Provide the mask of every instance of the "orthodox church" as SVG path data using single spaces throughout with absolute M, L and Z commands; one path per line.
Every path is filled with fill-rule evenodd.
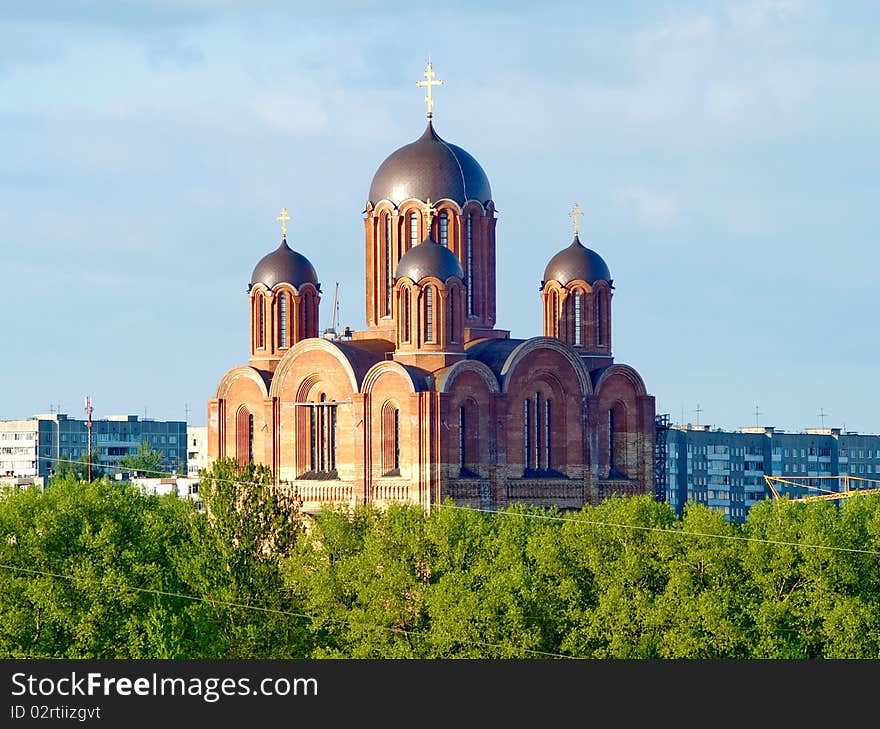
M 388 155 L 372 177 L 365 209 L 366 330 L 323 335 L 319 332 L 320 276 L 306 256 L 290 247 L 286 234 L 287 211 L 281 211 L 282 241 L 256 264 L 249 282 L 250 360 L 224 374 L 208 407 L 208 460 L 228 457 L 270 465 L 279 486 L 295 491 L 307 511 L 316 511 L 324 504 L 415 503 L 429 509 L 449 498 L 461 505 L 493 510 L 516 502 L 574 510 L 616 494 L 652 493 L 655 401 L 632 366 L 614 362 L 612 351 L 612 277 L 604 258 L 579 241 L 577 204 L 573 211 L 575 238 L 548 261 L 535 305 L 543 310 L 543 336 L 517 340 L 496 326 L 496 208 L 487 174 L 472 154 L 440 137 L 432 122 L 432 86 L 441 83 L 429 63 L 419 86 L 427 87 L 427 126 L 419 138 Z M 508 283 L 529 290 L 529 282 Z

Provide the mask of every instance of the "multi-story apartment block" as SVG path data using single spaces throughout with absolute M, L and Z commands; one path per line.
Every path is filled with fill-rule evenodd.
M 768 426 L 726 431 L 708 425 L 673 425 L 667 434 L 666 498 L 678 513 L 689 500 L 723 511 L 732 520 L 743 522 L 751 506 L 772 495 L 764 476 L 772 476 L 792 481 L 782 485 L 784 492 L 794 497 L 818 493 L 817 488 L 838 491 L 843 489 L 843 476 L 856 476 L 861 487 L 876 478 L 880 483 L 880 435 L 845 432 L 838 428 L 813 428 L 798 432 L 786 432 Z
M 89 452 L 89 431 L 86 421 L 72 418 L 62 413 L 39 414 L 30 419 L 0 421 L 0 479 L 14 483 L 44 483 L 46 478 L 52 475 L 64 461 L 76 461 Z M 96 462 L 103 466 L 116 467 L 126 455 L 134 455 L 143 441 L 162 454 L 163 469 L 177 473 L 185 473 L 187 462 L 187 427 L 184 421 L 162 421 L 142 419 L 135 415 L 112 415 L 105 418 L 92 420 L 91 437 L 91 449 Z

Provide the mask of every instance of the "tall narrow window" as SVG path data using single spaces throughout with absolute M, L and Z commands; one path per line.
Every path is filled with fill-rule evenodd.
M 541 469 L 542 465 L 541 461 L 542 449 L 542 433 L 540 425 L 541 407 L 540 393 L 536 393 L 534 399 L 535 406 L 534 411 L 535 415 L 534 419 L 535 441 L 535 469 Z
M 328 452 L 327 443 L 328 432 L 327 423 L 328 412 L 326 407 L 322 407 L 327 397 L 322 393 L 320 397 L 320 402 L 322 406 L 318 407 L 319 419 L 319 471 L 327 471 L 327 456 Z
M 544 441 L 544 460 L 545 468 L 549 470 L 551 467 L 551 402 L 548 398 L 545 402 L 544 423 L 544 430 L 545 434 Z
M 596 324 L 597 339 L 596 344 L 600 345 L 604 344 L 605 333 L 604 332 L 604 324 L 603 320 L 604 316 L 603 301 L 603 292 L 599 291 L 595 296 Z
M 391 315 L 393 278 L 392 257 L 392 233 L 391 214 L 385 214 L 385 232 L 384 230 L 385 243 L 384 247 L 385 251 L 385 315 Z
M 552 336 L 559 337 L 559 315 L 558 292 L 554 289 L 551 294 L 550 311 L 551 320 L 549 334 Z
M 400 411 L 392 402 L 386 402 L 382 409 L 382 468 L 384 476 L 395 476 L 400 474 Z
M 285 349 L 288 345 L 288 294 L 281 292 L 279 300 L 279 346 Z
M 526 472 L 532 468 L 532 461 L 531 457 L 532 449 L 532 441 L 531 437 L 532 433 L 531 416 L 532 412 L 532 403 L 530 399 L 524 400 L 524 465 Z
M 262 294 L 258 294 L 257 299 L 257 326 L 258 330 L 257 335 L 257 344 L 258 348 L 265 348 L 265 313 L 264 298 Z
M 578 347 L 582 346 L 582 299 L 580 291 L 575 291 L 574 296 L 574 346 Z
M 457 321 L 456 316 L 457 300 L 458 298 L 456 289 L 453 288 L 450 292 L 449 297 L 449 341 L 456 344 L 458 340 L 456 332 L 456 327 Z
M 310 313 L 310 295 L 306 293 L 301 296 L 302 324 L 300 334 L 300 338 L 306 338 L 312 336 L 317 336 L 316 331 L 313 335 L 311 331 L 310 322 L 311 311 Z
M 418 215 L 414 212 L 410 214 L 410 225 L 409 246 L 410 248 L 415 246 L 419 243 L 418 238 Z
M 473 302 L 473 292 L 474 288 L 473 273 L 473 219 L 472 215 L 468 215 L 466 219 L 466 262 L 467 308 L 467 313 L 469 317 L 474 315 Z
M 395 408 L 393 415 L 393 468 L 399 472 L 400 466 L 400 410 Z
M 425 290 L 425 341 L 430 342 L 434 341 L 434 318 L 433 313 L 434 303 L 433 288 L 429 286 Z
M 401 342 L 410 342 L 410 325 L 411 313 L 410 292 L 408 288 L 404 286 L 400 289 L 401 303 Z
M 608 416 L 608 443 L 609 463 L 609 467 L 613 470 L 615 466 L 616 457 L 614 444 L 615 446 L 615 424 L 614 411 L 609 409 Z
M 439 243 L 445 247 L 448 247 L 448 213 L 444 211 L 440 213 L 438 221 L 439 233 Z
M 459 465 L 460 469 L 465 468 L 465 454 L 466 432 L 465 406 L 459 406 L 459 441 L 458 445 L 459 455 Z
M 254 418 L 247 408 L 243 406 L 238 410 L 236 417 L 236 449 L 235 456 L 239 465 L 244 465 L 253 461 L 254 447 Z
M 309 430 L 310 454 L 310 466 L 309 470 L 314 472 L 318 470 L 318 414 L 316 406 L 309 406 L 310 416 Z

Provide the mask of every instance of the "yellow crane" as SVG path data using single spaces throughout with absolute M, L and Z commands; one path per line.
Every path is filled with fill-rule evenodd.
M 803 502 L 834 500 L 856 496 L 862 496 L 872 494 L 880 494 L 880 479 L 870 479 L 846 474 L 818 476 L 799 476 L 789 477 L 769 476 L 765 474 L 764 480 L 776 499 L 781 499 L 780 490 L 787 486 L 816 491 L 820 493 L 810 494 L 789 499 L 792 501 Z M 835 479 L 843 487 L 839 490 L 821 487 L 799 481 L 812 481 L 821 479 L 826 480 Z M 876 484 L 879 486 L 866 486 L 861 484 Z

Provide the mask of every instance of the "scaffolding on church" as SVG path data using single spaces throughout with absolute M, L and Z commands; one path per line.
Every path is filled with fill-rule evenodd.
M 655 438 L 654 461 L 654 496 L 656 501 L 661 502 L 666 501 L 667 495 L 667 436 L 671 424 L 669 414 L 660 414 L 655 416 Z

